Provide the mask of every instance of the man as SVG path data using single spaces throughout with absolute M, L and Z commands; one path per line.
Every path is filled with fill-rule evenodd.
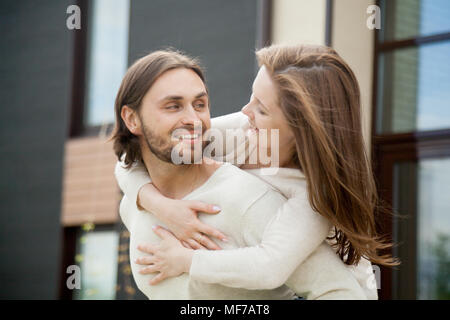
M 260 243 L 265 228 L 286 199 L 273 188 L 256 177 L 229 164 L 225 164 L 204 158 L 202 151 L 206 146 L 204 134 L 210 127 L 209 98 L 202 71 L 194 60 L 176 52 L 164 51 L 157 51 L 137 61 L 128 71 L 123 80 L 116 99 L 115 108 L 117 125 L 113 138 L 115 151 L 119 159 L 123 159 L 126 165 L 130 166 L 136 161 L 143 161 L 155 187 L 165 196 L 176 199 L 200 200 L 218 204 L 221 208 L 220 214 L 200 218 L 211 226 L 221 230 L 227 235 L 229 241 L 219 243 L 223 249 L 253 246 Z M 136 209 L 135 205 L 124 197 L 120 210 L 122 220 L 130 232 L 130 256 L 132 272 L 139 289 L 152 299 L 293 299 L 294 293 L 286 285 L 270 290 L 248 290 L 203 283 L 191 280 L 187 274 L 168 279 L 154 286 L 149 285 L 150 276 L 140 274 L 137 265 L 133 262 L 139 255 L 137 245 L 144 243 L 156 243 L 161 240 L 151 231 L 152 225 L 165 225 L 153 215 Z M 351 285 L 358 287 L 357 282 L 345 268 L 343 264 L 339 262 L 342 267 L 342 277 L 348 277 Z M 330 254 L 330 261 L 336 261 L 336 256 L 330 248 L 325 254 Z M 190 163 L 181 165 L 176 159 L 180 155 Z M 359 298 L 365 297 L 361 290 Z M 314 254 L 310 262 L 315 261 Z M 195 149 L 200 144 L 200 150 Z

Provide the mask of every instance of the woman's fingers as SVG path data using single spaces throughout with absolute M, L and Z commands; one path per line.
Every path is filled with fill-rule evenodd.
M 136 264 L 145 265 L 150 265 L 154 263 L 155 261 L 154 257 L 152 256 L 145 256 L 137 258 L 136 257 L 135 262 Z
M 159 274 L 152 278 L 149 283 L 151 285 L 155 285 L 167 278 L 163 273 L 159 273 Z
M 140 270 L 139 269 L 139 273 L 144 275 L 153 273 L 161 271 L 154 265 L 150 265 L 150 266 L 143 268 Z
M 182 245 L 187 248 L 190 249 L 195 249 L 191 247 L 187 242 L 183 241 L 181 241 Z
M 195 240 L 193 239 L 187 239 L 186 242 L 194 249 L 206 249 L 206 248 Z
M 175 237 L 171 232 L 160 226 L 154 225 L 156 226 L 152 226 L 152 228 L 155 234 L 159 236 L 162 239 L 171 238 L 175 238 Z
M 211 204 L 208 204 L 201 201 L 192 201 L 191 204 L 191 209 L 193 209 L 197 211 L 200 211 L 204 213 L 211 214 L 216 214 L 220 212 L 221 210 L 221 208 L 219 206 Z
M 139 244 L 137 248 L 138 250 L 143 252 L 146 253 L 150 254 L 154 254 L 154 253 L 156 249 L 154 245 L 147 243 L 145 244 Z
M 228 240 L 224 234 L 212 227 L 211 227 L 208 225 L 200 222 L 198 226 L 199 231 L 206 235 L 213 237 L 225 242 L 228 242 Z
M 207 236 L 200 233 L 197 233 L 196 237 L 195 235 L 195 240 L 202 245 L 207 249 L 212 250 L 220 250 L 221 248 L 208 237 Z

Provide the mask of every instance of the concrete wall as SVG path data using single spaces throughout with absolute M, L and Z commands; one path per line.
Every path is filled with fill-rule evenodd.
M 211 98 L 211 117 L 238 111 L 247 103 L 251 93 L 251 86 L 255 75 L 256 67 L 255 57 L 257 5 L 257 0 L 239 1 L 205 0 L 195 1 L 161 0 L 133 0 L 130 7 L 131 13 L 130 19 L 129 58 L 130 64 L 135 60 L 151 51 L 170 46 L 180 49 L 191 55 L 198 57 L 206 68 L 206 76 Z
M 0 44 L 0 95 L 2 99 L 0 123 L 0 260 L 0 299 L 56 299 L 60 272 L 60 220 L 63 153 L 67 130 L 66 121 L 70 104 L 70 95 L 73 42 L 73 32 L 66 28 L 66 8 L 73 2 L 45 0 L 0 1 Z
M 297 44 L 301 43 L 316 44 L 325 44 L 326 7 L 326 0 L 274 0 L 272 7 L 272 33 L 271 35 L 273 44 Z
M 374 50 L 374 41 L 375 31 L 367 28 L 366 21 L 369 16 L 366 12 L 368 6 L 375 3 L 373 0 L 334 0 L 333 5 L 332 30 L 332 46 L 345 60 L 350 66 L 354 72 L 358 80 L 361 89 L 363 130 L 366 143 L 369 150 L 371 132 L 372 106 L 372 101 Z

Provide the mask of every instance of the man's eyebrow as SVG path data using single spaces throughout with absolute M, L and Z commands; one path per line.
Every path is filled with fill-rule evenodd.
M 160 98 L 160 102 L 168 101 L 172 101 L 176 100 L 177 101 L 182 100 L 185 98 L 181 96 L 172 95 L 170 95 L 165 97 L 161 99 Z M 207 96 L 207 93 L 203 91 L 195 96 L 195 99 L 197 99 L 204 96 Z
M 197 95 L 196 95 L 195 99 L 196 97 L 196 99 L 201 97 L 209 95 L 204 91 L 202 92 Z
M 171 96 L 167 96 L 159 100 L 161 102 L 168 101 L 179 100 L 183 100 L 183 97 L 182 96 L 178 96 L 170 95 Z

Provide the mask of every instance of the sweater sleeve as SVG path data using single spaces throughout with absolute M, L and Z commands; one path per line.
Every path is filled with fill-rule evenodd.
M 133 164 L 131 168 L 126 169 L 123 162 L 119 161 L 116 165 L 115 170 L 115 176 L 119 186 L 123 193 L 126 195 L 129 202 L 136 204 L 137 198 L 138 193 L 141 187 L 146 184 L 151 182 L 148 172 L 143 163 L 139 161 Z
M 260 244 L 255 246 L 228 250 L 213 251 L 197 250 L 194 254 L 190 270 L 190 274 L 193 279 L 208 283 L 216 283 L 232 287 L 251 289 L 271 289 L 281 286 L 295 270 L 326 238 L 331 226 L 326 219 L 313 211 L 304 196 L 299 196 L 290 199 L 281 206 L 276 215 L 265 228 Z M 256 216 L 265 209 L 263 207 L 253 206 L 252 211 Z
M 231 163 L 238 166 L 246 162 L 249 156 L 256 148 L 256 142 L 248 138 L 247 131 L 249 127 L 249 123 L 246 115 L 241 112 L 236 112 L 211 119 L 211 134 L 216 137 L 212 141 L 210 148 L 214 148 L 215 152 L 214 158 L 217 160 Z

